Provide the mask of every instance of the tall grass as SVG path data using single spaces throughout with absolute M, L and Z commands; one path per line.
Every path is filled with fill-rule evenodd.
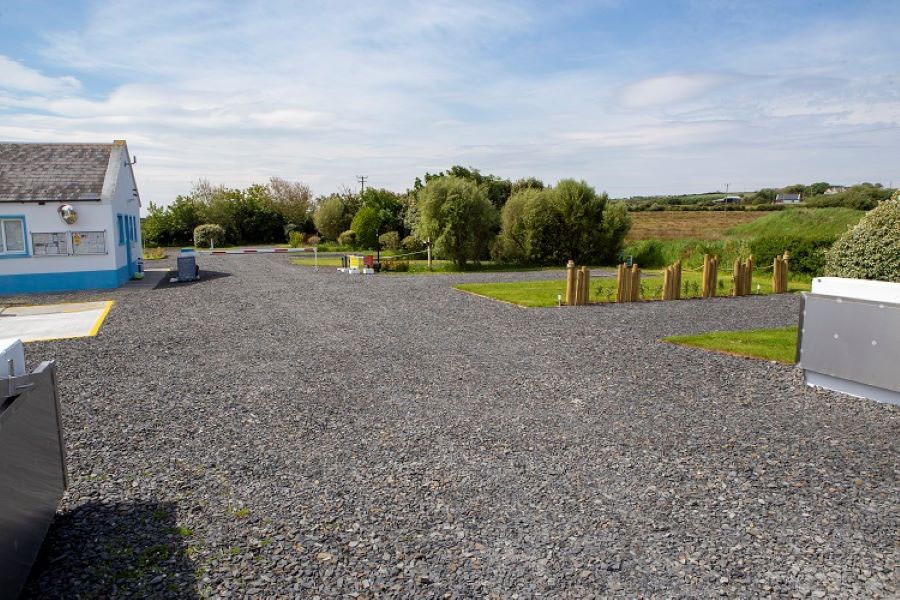
M 749 238 L 767 235 L 789 236 L 793 237 L 836 238 L 853 226 L 865 215 L 865 211 L 846 208 L 822 208 L 818 209 L 800 208 L 793 208 L 785 211 L 770 213 L 756 220 L 738 225 L 729 229 L 726 233 L 736 237 Z

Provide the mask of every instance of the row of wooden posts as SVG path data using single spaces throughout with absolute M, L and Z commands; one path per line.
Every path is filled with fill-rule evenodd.
M 577 267 L 571 259 L 567 265 L 567 274 L 565 304 L 569 306 L 584 305 L 590 303 L 590 272 L 586 266 Z M 618 265 L 617 276 L 616 302 L 636 302 L 641 300 L 641 268 L 636 264 L 629 266 L 624 263 Z M 752 294 L 752 286 L 753 256 L 744 260 L 734 259 L 732 296 L 744 296 Z M 665 268 L 663 275 L 663 300 L 677 300 L 681 298 L 682 282 L 682 265 L 680 260 Z M 717 292 L 719 259 L 715 256 L 705 254 L 702 281 L 701 298 L 715 297 Z M 773 261 L 773 293 L 778 294 L 788 292 L 789 255 L 786 251 L 782 256 L 776 256 Z
M 567 264 L 566 295 L 565 303 L 569 306 L 585 305 L 589 303 L 590 298 L 590 272 L 587 266 L 577 268 L 573 260 L 569 260 Z

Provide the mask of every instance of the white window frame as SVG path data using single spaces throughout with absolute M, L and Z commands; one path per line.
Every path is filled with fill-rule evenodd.
M 18 216 L 0 217 L 0 256 L 28 256 L 28 246 L 27 233 L 25 225 L 25 218 Z M 17 222 L 21 225 L 23 249 L 12 251 L 7 250 L 6 235 L 6 222 L 11 222 L 13 221 Z

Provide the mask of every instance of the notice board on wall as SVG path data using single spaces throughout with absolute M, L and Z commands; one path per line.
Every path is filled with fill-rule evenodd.
M 105 231 L 83 231 L 79 232 L 72 232 L 71 236 L 72 240 L 72 254 L 78 255 L 95 254 L 106 254 L 106 248 Z
M 68 232 L 56 232 L 54 233 L 32 233 L 32 251 L 34 256 L 46 256 L 69 255 Z

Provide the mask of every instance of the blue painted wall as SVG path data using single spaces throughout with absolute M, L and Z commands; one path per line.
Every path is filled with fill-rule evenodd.
M 0 295 L 7 294 L 36 293 L 99 289 L 110 289 L 119 287 L 130 279 L 129 265 L 126 265 L 116 270 L 26 274 L 6 275 L 0 275 Z

